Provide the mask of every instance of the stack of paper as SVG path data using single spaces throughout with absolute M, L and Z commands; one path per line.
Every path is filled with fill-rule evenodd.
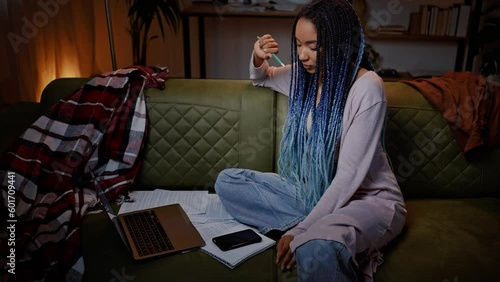
M 118 214 L 151 208 L 178 203 L 183 208 L 187 215 L 205 214 L 208 206 L 208 191 L 175 191 L 159 189 L 152 191 L 135 191 L 130 194 L 132 202 L 124 202 L 121 206 Z

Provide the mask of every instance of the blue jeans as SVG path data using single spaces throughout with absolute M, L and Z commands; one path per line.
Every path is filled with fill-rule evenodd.
M 344 282 L 360 280 L 361 275 L 358 276 L 359 272 L 352 259 L 350 254 L 344 244 L 334 241 L 316 239 L 307 242 L 296 249 L 294 254 L 297 265 L 297 273 L 299 281 L 340 281 Z
M 265 173 L 243 169 L 226 169 L 220 173 L 215 184 L 215 189 L 228 212 L 241 222 L 254 227 L 262 233 L 266 233 L 272 230 L 279 230 L 284 231 L 290 229 L 304 219 L 310 211 L 305 206 L 295 192 L 295 188 L 276 174 L 272 173 Z M 335 241 L 321 240 L 311 240 L 297 248 L 294 253 L 297 264 L 298 277 L 299 281 L 356 281 L 356 271 L 350 254 L 343 244 Z
M 215 184 L 215 189 L 223 204 L 227 211 L 239 221 L 243 223 L 254 227 L 262 233 L 266 233 L 272 230 L 277 230 L 284 231 L 290 229 L 305 218 L 309 211 L 305 207 L 305 206 L 294 193 L 294 187 L 274 173 L 264 173 L 251 170 L 241 169 L 225 169 L 219 175 Z

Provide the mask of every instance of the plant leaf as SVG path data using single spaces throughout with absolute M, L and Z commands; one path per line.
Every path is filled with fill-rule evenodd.
M 179 7 L 178 0 L 126 0 L 128 9 L 129 25 L 128 30 L 132 38 L 133 46 L 142 46 L 135 49 L 141 54 L 135 55 L 134 53 L 134 58 L 137 57 L 145 58 L 147 42 L 158 38 L 158 35 L 148 37 L 148 33 L 155 18 L 158 23 L 161 33 L 162 38 L 165 39 L 165 30 L 164 23 L 170 26 L 175 33 L 177 33 L 181 13 Z

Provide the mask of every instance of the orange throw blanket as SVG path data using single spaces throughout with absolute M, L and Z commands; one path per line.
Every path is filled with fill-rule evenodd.
M 479 153 L 487 149 L 499 147 L 500 143 L 500 88 L 487 81 L 482 77 L 470 72 L 448 72 L 442 77 L 433 77 L 429 79 L 418 79 L 411 81 L 401 81 L 418 89 L 426 98 L 443 116 L 448 123 L 456 140 L 467 158 L 472 158 L 477 157 Z

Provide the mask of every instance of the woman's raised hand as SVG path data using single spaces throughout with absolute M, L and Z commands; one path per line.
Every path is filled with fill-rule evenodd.
M 275 54 L 279 52 L 279 46 L 278 44 L 272 36 L 268 34 L 262 36 L 255 42 L 254 47 L 254 55 L 253 62 L 255 67 L 260 67 L 264 61 L 272 57 L 272 54 Z

